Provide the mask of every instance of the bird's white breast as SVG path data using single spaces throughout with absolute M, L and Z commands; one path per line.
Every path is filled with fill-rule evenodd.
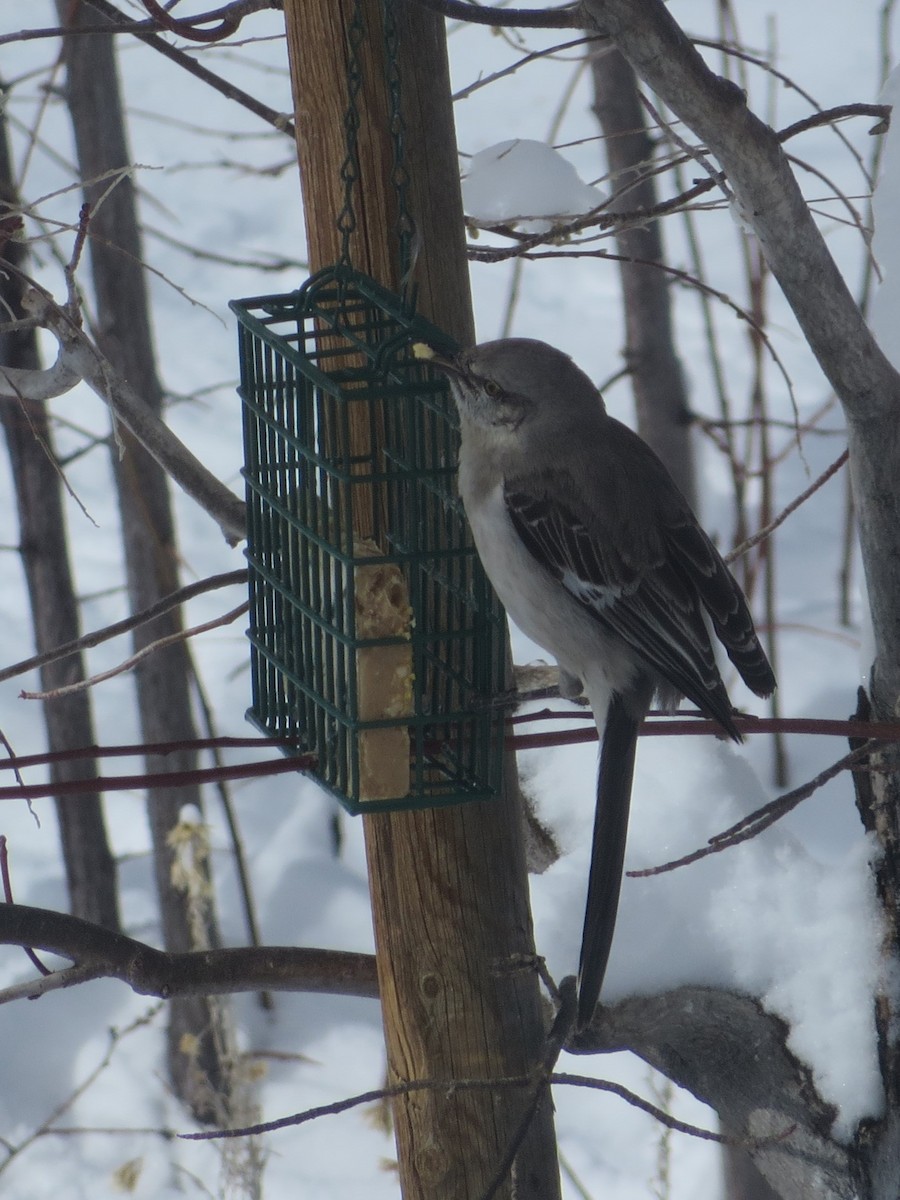
M 502 482 L 480 489 L 461 471 L 460 487 L 476 546 L 486 572 L 509 616 L 526 635 L 551 654 L 565 671 L 583 681 L 589 693 L 600 688 L 619 690 L 628 686 L 634 675 L 633 656 L 616 637 L 607 635 L 604 630 L 534 558 L 521 541 L 509 516 L 504 499 Z

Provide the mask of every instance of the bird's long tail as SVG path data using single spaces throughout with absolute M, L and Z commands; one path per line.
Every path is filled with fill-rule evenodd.
M 618 695 L 613 694 L 608 707 L 599 766 L 592 852 L 579 972 L 578 1025 L 581 1029 L 590 1022 L 598 1000 L 608 961 L 615 926 L 623 868 L 637 739 L 642 717 L 627 708 Z

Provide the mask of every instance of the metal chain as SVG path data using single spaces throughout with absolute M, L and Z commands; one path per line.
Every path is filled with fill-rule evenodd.
M 362 84 L 362 71 L 359 51 L 366 34 L 362 10 L 362 0 L 356 0 L 348 31 L 348 54 L 346 72 L 348 95 L 348 105 L 344 117 L 346 155 L 340 171 L 340 176 L 344 186 L 344 205 L 335 222 L 341 236 L 340 264 L 351 267 L 350 240 L 357 227 L 356 217 L 353 205 L 353 194 L 359 175 L 358 138 L 360 119 L 357 103 Z
M 395 10 L 395 0 L 382 0 L 386 74 L 386 81 L 389 99 L 389 126 L 393 149 L 393 160 L 391 179 L 397 200 L 398 211 L 396 232 L 398 240 L 401 282 L 405 285 L 414 265 L 413 252 L 415 225 L 408 203 L 408 194 L 410 179 L 405 163 L 405 125 L 402 114 L 401 75 L 399 64 L 400 42 Z
M 397 236 L 401 280 L 404 286 L 414 264 L 414 244 L 416 228 L 408 203 L 410 176 L 405 164 L 405 125 L 402 114 L 401 75 L 399 64 L 400 41 L 395 12 L 395 0 L 381 0 L 382 6 L 385 59 L 385 77 L 388 94 L 388 111 L 393 160 L 390 179 L 397 201 Z M 360 48 L 366 35 L 362 0 L 356 0 L 348 30 L 348 52 L 346 72 L 348 95 L 348 103 L 344 118 L 346 154 L 340 173 L 344 191 L 343 206 L 335 221 L 341 236 L 340 263 L 351 267 L 350 240 L 357 227 L 354 205 L 354 191 L 359 178 L 358 137 L 360 125 L 358 101 L 363 82 Z

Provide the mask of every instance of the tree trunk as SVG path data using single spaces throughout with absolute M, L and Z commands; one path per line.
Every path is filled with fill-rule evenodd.
M 30 603 L 36 651 L 42 653 L 80 636 L 80 615 L 70 566 L 62 487 L 45 403 L 0 399 L 0 421 L 3 425 L 16 493 L 20 535 L 20 550 Z M 76 800 L 59 798 L 56 808 L 72 914 L 115 931 L 120 928 L 115 864 L 106 833 L 99 792 L 87 792 Z M 96 743 L 89 694 L 83 691 L 42 703 L 48 749 L 53 753 Z M 0 363 L 17 368 L 36 369 L 40 367 L 35 329 L 0 331 Z M 84 679 L 84 656 L 75 654 L 40 669 L 41 687 L 47 690 Z M 0 116 L 0 215 L 7 203 L 14 212 L 18 207 L 5 120 Z M 98 775 L 95 758 L 51 763 L 50 776 L 53 783 Z M 6 270 L 0 276 L 0 296 L 7 311 L 19 315 L 20 279 Z M 2 253 L 12 266 L 23 270 L 26 264 L 25 244 L 11 236 Z
M 682 368 L 675 348 L 668 276 L 652 264 L 665 261 L 659 220 L 655 220 L 620 228 L 616 233 L 626 329 L 625 359 L 633 388 L 639 432 L 662 459 L 689 502 L 696 508 L 696 488 L 688 400 Z M 658 199 L 654 177 L 648 170 L 654 154 L 632 68 L 617 50 L 608 48 L 592 55 L 591 66 L 594 89 L 594 111 L 602 127 L 609 172 L 609 189 L 616 197 L 609 206 L 612 213 L 654 208 Z
M 782 1200 L 778 1192 L 774 1190 L 756 1167 L 752 1158 L 747 1151 L 736 1145 L 723 1147 L 723 1189 L 726 1200 Z
M 531 1089 L 453 1090 L 452 1081 L 518 1076 L 536 1069 L 544 1043 L 522 841 L 513 767 L 504 796 L 494 802 L 364 817 L 390 1081 L 435 1080 L 445 1085 L 396 1099 L 394 1108 L 401 1186 L 406 1200 L 476 1200 L 502 1171 L 502 1163 L 521 1123 Z M 474 342 L 443 21 L 411 4 L 392 4 L 400 36 L 398 67 L 404 124 L 403 141 L 409 205 L 420 251 L 414 272 L 421 311 L 465 345 Z M 338 260 L 341 246 L 335 219 L 345 204 L 340 170 L 346 154 L 343 118 L 347 109 L 347 47 L 353 0 L 286 0 L 285 9 L 298 131 L 298 145 L 311 266 L 315 270 Z M 379 0 L 363 0 L 366 34 L 361 44 L 362 88 L 359 97 L 359 178 L 352 197 L 357 228 L 349 243 L 353 264 L 395 290 L 398 285 L 398 216 Z M 546 1095 L 514 1159 L 515 1195 L 522 1200 L 553 1200 L 559 1193 L 551 1104 Z M 509 1199 L 514 1185 L 506 1176 L 495 1195 Z
M 87 37 L 69 33 L 64 38 L 68 99 L 86 202 L 91 204 L 89 244 L 97 313 L 97 345 L 156 413 L 162 409 L 162 389 L 156 373 L 133 181 L 126 173 L 110 191 L 110 179 L 92 183 L 111 170 L 126 168 L 130 164 L 112 36 L 94 33 Z M 118 428 L 125 453 L 112 452 L 122 523 L 129 599 L 133 612 L 146 607 L 179 587 L 175 533 L 165 473 L 126 431 Z M 219 1010 L 205 997 L 174 998 L 169 1009 L 168 1065 L 175 1090 L 201 1120 L 221 1120 L 228 1079 L 214 1036 Z M 165 948 L 177 952 L 219 944 L 211 902 L 198 914 L 187 895 L 172 885 L 175 852 L 168 840 L 185 805 L 202 806 L 199 787 L 154 787 L 147 803 Z M 197 736 L 190 701 L 191 664 L 185 644 L 178 642 L 142 661 L 135 674 L 142 735 L 147 742 L 187 741 Z M 182 629 L 181 614 L 177 609 L 134 631 L 135 649 Z M 56 0 L 60 19 L 69 28 L 102 21 L 88 3 Z M 146 756 L 146 771 L 188 771 L 195 766 L 195 752 L 185 749 L 163 757 Z

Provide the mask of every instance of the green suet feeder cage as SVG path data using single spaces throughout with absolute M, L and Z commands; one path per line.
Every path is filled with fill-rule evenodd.
M 458 422 L 446 382 L 411 352 L 415 340 L 449 349 L 446 336 L 416 315 L 410 305 L 343 263 L 316 275 L 297 292 L 232 302 L 239 323 L 248 531 L 252 704 L 247 716 L 260 730 L 279 739 L 289 752 L 315 756 L 311 774 L 351 812 L 424 807 L 493 798 L 500 787 L 503 721 L 496 701 L 504 686 L 504 616 L 478 561 L 455 488 Z

